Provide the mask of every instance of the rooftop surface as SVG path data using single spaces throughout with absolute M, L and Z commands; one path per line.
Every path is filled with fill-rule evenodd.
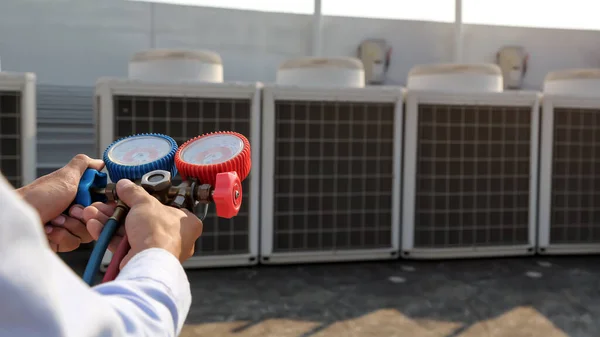
M 384 262 L 266 266 L 247 268 L 205 269 L 188 271 L 193 293 L 193 304 L 181 337 L 207 336 L 232 337 L 363 337 L 421 337 L 519 337 L 523 336 L 562 337 L 599 336 L 600 323 L 600 257 L 586 256 L 582 257 L 542 257 L 499 259 L 462 260 L 430 262 L 404 260 Z M 83 254 L 79 259 L 66 259 L 77 271 L 82 272 L 86 258 Z

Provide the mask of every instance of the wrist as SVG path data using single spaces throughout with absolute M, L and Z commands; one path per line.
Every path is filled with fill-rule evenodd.
M 162 249 L 167 251 L 173 255 L 179 260 L 181 253 L 181 244 L 180 240 L 178 240 L 165 233 L 156 233 L 155 235 L 151 235 L 144 239 L 142 244 L 139 250 L 139 252 L 149 249 L 155 248 Z
M 16 189 L 15 191 L 21 198 L 26 199 L 26 196 L 29 189 L 29 185 Z
M 48 221 L 44 221 L 43 217 L 43 213 L 39 208 L 36 202 L 36 198 L 34 197 L 34 193 L 32 193 L 32 189 L 30 185 L 29 185 L 16 189 L 15 191 L 23 200 L 37 212 L 41 219 L 43 224 L 44 223 Z

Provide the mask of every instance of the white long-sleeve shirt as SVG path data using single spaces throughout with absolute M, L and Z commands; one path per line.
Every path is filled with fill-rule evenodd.
M 190 286 L 186 275 L 179 261 L 170 253 L 161 249 L 148 249 L 136 255 L 121 272 L 116 280 L 91 288 L 80 279 L 49 247 L 37 212 L 19 197 L 0 174 L 0 336 L 21 337 L 43 336 L 48 337 L 177 336 L 181 330 L 191 304 Z

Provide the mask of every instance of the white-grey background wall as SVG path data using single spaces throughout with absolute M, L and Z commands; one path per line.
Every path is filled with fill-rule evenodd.
M 128 58 L 136 51 L 149 48 L 153 40 L 156 47 L 206 48 L 219 52 L 224 60 L 226 80 L 273 82 L 277 65 L 286 58 L 310 54 L 311 41 L 311 16 L 157 4 L 153 16 L 148 3 L 111 0 L 96 1 L 86 0 L 0 0 L 0 57 L 3 70 L 37 72 L 39 83 L 92 86 L 99 76 L 126 76 Z M 411 21 L 326 17 L 324 21 L 323 51 L 326 56 L 354 55 L 358 44 L 363 38 L 386 38 L 394 50 L 389 77 L 393 82 L 403 84 L 410 67 L 419 63 L 451 61 L 453 44 L 453 24 Z M 600 32 L 465 25 L 465 30 L 463 55 L 468 62 L 493 62 L 496 50 L 504 44 L 523 44 L 531 54 L 529 72 L 524 84 L 528 88 L 539 88 L 545 74 L 554 69 L 573 67 L 600 67 Z

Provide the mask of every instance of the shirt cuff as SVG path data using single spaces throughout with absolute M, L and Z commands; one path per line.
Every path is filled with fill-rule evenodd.
M 171 253 L 166 250 L 158 248 L 150 248 L 136 254 L 121 271 L 114 282 L 109 282 L 93 287 L 101 294 L 127 298 L 151 317 L 165 323 L 166 316 L 160 316 L 166 313 L 164 309 L 168 310 L 178 335 L 181 331 L 191 305 L 191 288 L 186 273 L 179 260 Z M 159 303 L 166 307 L 159 310 Z M 158 316 L 156 316 L 158 312 L 163 312 Z
M 134 280 L 149 279 L 161 283 L 171 291 L 173 296 L 182 296 L 181 292 L 189 292 L 189 282 L 184 269 L 179 260 L 171 253 L 164 249 L 158 248 L 149 248 L 135 255 L 120 272 L 115 281 L 124 280 Z

